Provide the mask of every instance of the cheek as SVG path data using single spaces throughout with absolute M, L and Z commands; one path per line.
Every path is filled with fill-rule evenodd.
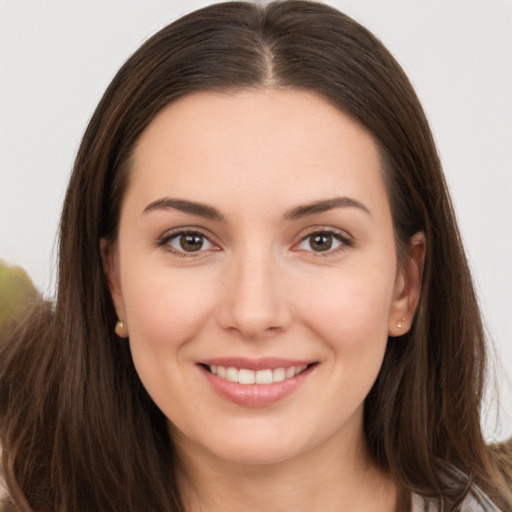
M 297 303 L 304 321 L 312 331 L 319 333 L 323 339 L 327 341 L 333 351 L 338 351 L 359 353 L 367 347 L 371 351 L 374 345 L 386 344 L 388 328 L 388 318 L 393 296 L 394 282 L 394 267 L 389 264 L 390 268 L 383 271 L 382 265 L 361 267 L 353 266 L 342 270 L 338 274 L 331 272 L 316 276 L 315 280 L 309 280 L 297 290 Z
M 126 275 L 123 284 L 123 293 L 130 337 L 133 348 L 134 360 L 138 352 L 138 347 L 154 351 L 157 357 L 163 351 L 176 351 L 194 337 L 208 319 L 214 306 L 215 288 L 202 274 L 200 270 L 194 275 L 163 267 L 156 266 L 148 271 L 142 271 L 136 275 Z
M 140 271 L 136 276 L 131 272 L 126 275 L 123 284 L 123 292 L 128 323 L 130 349 L 133 361 L 139 377 L 150 396 L 168 418 L 181 418 L 180 414 L 186 415 L 190 405 L 183 404 L 182 399 L 186 390 L 193 387 L 194 383 L 189 372 L 182 372 L 190 361 L 190 346 L 194 346 L 194 341 L 210 319 L 215 297 L 215 288 L 208 285 L 209 281 L 204 278 L 157 266 Z
M 388 317 L 393 295 L 394 272 L 383 272 L 376 266 L 373 272 L 368 266 L 364 268 L 353 268 L 348 272 L 341 272 L 335 279 L 333 275 L 317 279 L 315 283 L 301 287 L 301 294 L 297 296 L 297 303 L 301 305 L 301 316 L 309 331 L 327 351 L 322 353 L 326 357 L 323 361 L 328 371 L 322 374 L 325 396 L 318 403 L 318 415 L 336 404 L 332 414 L 332 423 L 334 427 L 345 422 L 354 412 L 360 408 L 374 383 L 380 370 L 386 349 L 388 337 Z

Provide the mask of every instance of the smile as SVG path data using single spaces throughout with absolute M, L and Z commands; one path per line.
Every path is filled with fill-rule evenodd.
M 280 401 L 297 391 L 307 381 L 318 366 L 318 361 L 296 360 L 273 358 L 266 358 L 255 360 L 243 358 L 220 358 L 196 363 L 211 387 L 220 397 L 238 405 L 251 408 L 260 408 L 270 406 Z
M 282 367 L 271 369 L 254 370 L 243 368 L 228 367 L 217 365 L 207 365 L 207 367 L 212 374 L 233 383 L 238 383 L 246 385 L 255 384 L 270 384 L 280 382 L 294 377 L 302 373 L 309 366 L 305 364 L 300 366 Z

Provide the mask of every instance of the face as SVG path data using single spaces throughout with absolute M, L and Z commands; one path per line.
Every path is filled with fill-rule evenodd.
M 148 393 L 167 417 L 178 444 L 229 461 L 253 463 L 283 461 L 321 448 L 362 440 L 362 405 L 380 369 L 389 335 L 396 336 L 408 330 L 418 294 L 418 264 L 398 266 L 390 208 L 383 180 L 379 151 L 371 135 L 347 116 L 314 94 L 302 91 L 265 89 L 229 94 L 198 92 L 178 100 L 162 111 L 144 132 L 135 151 L 128 188 L 122 204 L 118 239 L 111 246 L 103 242 L 104 263 L 118 317 L 123 319 L 136 369 Z

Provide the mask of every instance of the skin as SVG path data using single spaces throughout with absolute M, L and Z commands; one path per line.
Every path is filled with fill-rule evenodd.
M 135 150 L 129 185 L 122 204 L 118 239 L 112 244 L 102 241 L 104 264 L 117 314 L 124 324 L 118 334 L 128 337 L 136 369 L 149 394 L 169 419 L 170 428 L 184 467 L 179 480 L 189 510 L 322 510 L 338 510 L 341 502 L 350 510 L 394 510 L 396 490 L 392 480 L 373 466 L 366 454 L 362 433 L 363 403 L 379 372 L 389 336 L 398 336 L 409 329 L 418 300 L 425 239 L 421 233 L 411 240 L 409 259 L 398 265 L 389 200 L 384 185 L 378 147 L 369 132 L 314 93 L 290 90 L 260 89 L 227 94 L 204 92 L 187 95 L 165 108 L 145 130 Z M 315 368 L 292 394 L 267 407 L 255 408 L 241 406 L 217 394 L 196 362 L 210 358 L 231 356 L 250 358 L 275 357 L 315 361 Z M 223 221 L 172 208 L 147 207 L 166 197 L 208 204 L 223 216 Z M 350 198 L 354 203 L 294 218 L 288 213 L 300 206 L 336 197 Z M 184 252 L 175 231 L 184 228 L 205 236 L 201 250 Z M 320 251 L 310 235 L 324 232 L 333 247 Z

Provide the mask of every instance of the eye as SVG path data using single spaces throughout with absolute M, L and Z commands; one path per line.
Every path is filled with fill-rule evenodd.
M 297 250 L 308 251 L 312 251 L 316 253 L 332 253 L 346 246 L 351 246 L 351 240 L 347 237 L 337 232 L 329 230 L 320 230 L 309 234 L 303 238 L 297 246 Z
M 161 240 L 160 244 L 164 246 L 170 250 L 183 256 L 204 251 L 217 249 L 217 247 L 203 234 L 199 232 L 188 231 L 186 232 L 181 232 L 170 235 Z

